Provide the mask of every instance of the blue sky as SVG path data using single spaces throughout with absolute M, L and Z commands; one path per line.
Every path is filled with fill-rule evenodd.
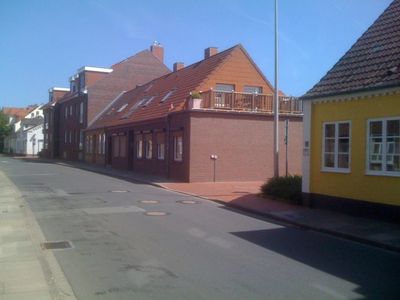
M 150 46 L 155 39 L 165 47 L 165 63 L 170 69 L 175 61 L 182 61 L 187 65 L 202 59 L 204 49 L 210 46 L 218 47 L 220 51 L 239 43 L 243 45 L 272 84 L 274 76 L 274 0 L 144 0 L 140 1 L 134 0 L 0 0 L 0 106 L 24 106 L 30 104 L 47 102 L 49 88 L 53 86 L 68 87 L 68 79 L 81 65 L 107 67 Z M 280 33 L 279 48 L 279 88 L 289 95 L 300 96 L 313 86 L 349 48 L 383 11 L 392 0 L 279 0 L 279 29 Z

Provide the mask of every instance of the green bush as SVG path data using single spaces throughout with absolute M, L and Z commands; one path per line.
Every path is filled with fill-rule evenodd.
M 302 177 L 297 175 L 292 176 L 274 177 L 268 180 L 265 184 L 261 186 L 261 191 L 263 195 L 267 195 L 289 200 L 296 203 L 301 203 L 301 199 L 302 195 L 301 190 Z

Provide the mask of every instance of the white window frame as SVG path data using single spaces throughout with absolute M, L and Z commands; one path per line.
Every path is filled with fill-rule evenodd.
M 103 135 L 102 134 L 98 134 L 98 146 L 97 144 L 98 148 L 97 146 L 98 150 L 97 153 L 100 154 L 102 154 L 102 139 Z
M 136 135 L 136 158 L 138 159 L 142 159 L 143 157 L 143 135 Z
M 102 154 L 105 154 L 106 137 L 106 135 L 104 132 L 102 135 Z
M 346 120 L 344 121 L 335 121 L 323 122 L 322 127 L 322 147 L 321 168 L 321 172 L 347 173 L 351 173 L 351 152 L 352 130 L 352 125 L 350 120 Z M 348 155 L 349 157 L 348 168 L 338 168 L 339 144 L 339 124 L 349 124 L 349 150 Z M 325 167 L 325 125 L 335 125 L 334 149 L 334 167 Z
M 65 109 L 65 119 L 69 118 L 68 117 L 68 107 L 66 104 Z
M 182 162 L 183 160 L 183 134 L 178 134 L 173 136 L 175 137 L 173 138 L 174 142 L 174 161 L 178 162 Z M 180 147 L 179 145 L 180 143 Z
M 153 136 L 151 135 L 146 135 L 145 138 L 145 157 L 147 160 L 151 160 L 153 156 L 152 154 L 153 150 Z
M 386 171 L 387 165 L 387 121 L 396 120 L 400 120 L 400 116 L 396 116 L 398 117 L 394 117 L 376 118 L 367 120 L 367 125 L 366 150 L 367 148 L 366 155 L 366 166 L 365 164 L 366 175 L 384 176 L 395 177 L 400 177 L 400 171 Z M 382 160 L 378 162 L 382 162 L 382 170 L 369 170 L 370 159 L 369 161 L 370 155 L 370 122 L 382 122 L 382 142 L 379 146 L 381 151 Z

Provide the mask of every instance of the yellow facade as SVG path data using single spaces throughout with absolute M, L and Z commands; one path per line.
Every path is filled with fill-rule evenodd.
M 311 125 L 311 141 L 310 192 L 312 193 L 372 202 L 384 204 L 396 205 L 400 206 L 400 177 L 366 175 L 367 137 L 367 126 L 368 119 L 391 117 L 400 117 L 400 94 L 385 96 L 378 96 L 365 99 L 314 103 L 312 104 Z M 322 165 L 322 153 L 323 123 L 333 121 L 351 121 L 351 148 L 350 173 L 337 173 L 321 171 Z

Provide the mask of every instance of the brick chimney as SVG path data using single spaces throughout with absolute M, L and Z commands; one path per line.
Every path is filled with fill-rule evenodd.
M 175 72 L 183 68 L 184 68 L 184 63 L 182 62 L 177 62 L 173 64 L 173 72 Z
M 164 58 L 164 50 L 160 43 L 159 43 L 155 41 L 150 47 L 150 50 L 152 54 L 156 57 L 162 62 L 163 62 Z
M 218 48 L 216 47 L 209 47 L 204 50 L 204 59 L 206 59 L 218 53 Z

